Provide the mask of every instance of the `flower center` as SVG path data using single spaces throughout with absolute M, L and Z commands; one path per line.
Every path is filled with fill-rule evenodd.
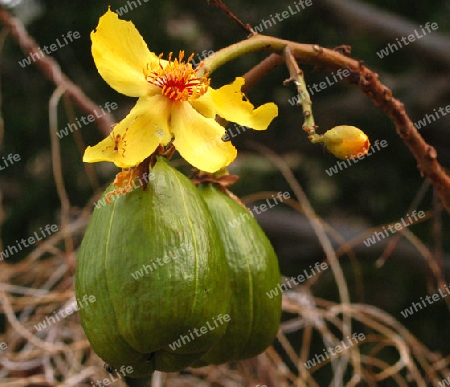
M 194 53 L 188 58 L 186 62 L 183 62 L 184 55 L 184 51 L 180 51 L 178 58 L 172 61 L 172 53 L 169 54 L 168 63 L 165 67 L 159 64 L 160 68 L 155 71 L 143 71 L 148 82 L 162 89 L 162 94 L 171 99 L 177 101 L 185 101 L 198 98 L 206 92 L 210 84 L 210 80 L 206 74 L 202 77 L 198 77 L 190 62 L 194 56 Z M 162 53 L 158 58 L 162 59 Z

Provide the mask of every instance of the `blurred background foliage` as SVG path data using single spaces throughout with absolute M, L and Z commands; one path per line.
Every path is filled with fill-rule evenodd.
M 248 93 L 255 106 L 271 100 L 279 105 L 279 116 L 266 132 L 247 131 L 232 139 L 240 154 L 230 170 L 242 176 L 232 189 L 240 197 L 260 191 L 289 191 L 289 186 L 268 160 L 251 150 L 251 141 L 257 141 L 268 146 L 286 159 L 319 215 L 330 221 L 348 238 L 363 232 L 371 227 L 396 221 L 404 216 L 424 181 L 416 167 L 416 161 L 396 133 L 393 123 L 357 89 L 342 81 L 312 96 L 314 113 L 321 134 L 335 125 L 347 124 L 361 127 L 372 141 L 385 139 L 389 145 L 367 158 L 330 177 L 325 171 L 336 164 L 336 159 L 308 141 L 301 129 L 302 117 L 301 110 L 291 105 L 288 100 L 296 95 L 295 89 L 282 83 L 288 76 L 287 68 L 280 66 Z M 312 0 L 312 5 L 267 29 L 263 33 L 304 43 L 314 43 L 331 48 L 344 44 L 351 45 L 353 57 L 364 61 L 365 65 L 379 73 L 381 79 L 406 106 L 406 110 L 414 122 L 437 109 L 450 104 L 449 62 L 436 59 L 440 53 L 422 49 L 436 37 L 450 45 L 450 1 L 423 2 L 375 0 L 354 2 L 334 0 Z M 0 181 L 4 213 L 1 235 L 3 248 L 29 235 L 47 223 L 58 223 L 60 206 L 52 173 L 49 130 L 48 105 L 54 87 L 33 64 L 22 69 L 18 62 L 26 57 L 11 37 L 6 37 L 1 57 L 1 110 L 4 121 L 3 139 L 0 143 L 0 157 L 17 152 L 22 160 L 0 172 Z M 405 320 L 398 312 L 434 289 L 426 286 L 431 274 L 423 261 L 404 241 L 381 269 L 373 264 L 381 254 L 383 242 L 369 249 L 361 244 L 356 250 L 363 277 L 355 277 L 354 267 L 346 257 L 341 258 L 347 273 L 354 300 L 376 305 L 390 312 L 431 348 L 450 354 L 450 343 L 441 338 L 450 336 L 448 311 L 443 300 Z M 41 46 L 50 44 L 69 31 L 79 31 L 81 38 L 53 53 L 63 72 L 99 105 L 115 101 L 120 108 L 113 113 L 116 122 L 125 116 L 136 101 L 114 91 L 99 76 L 91 56 L 89 35 L 108 6 L 115 10 L 128 4 L 124 0 L 63 2 L 55 0 L 3 1 L 12 13 L 23 20 L 29 32 Z M 215 8 L 200 0 L 140 0 L 142 4 L 121 17 L 133 21 L 152 51 L 158 54 L 184 50 L 201 56 L 204 51 L 214 51 L 247 37 L 238 27 Z M 279 254 L 283 275 L 297 275 L 311 263 L 323 259 L 323 253 L 303 217 L 285 209 L 277 209 L 265 214 L 261 221 Z M 428 188 L 417 209 L 430 212 L 435 218 L 409 228 L 437 255 L 449 278 L 450 221 L 447 213 L 441 213 L 435 204 L 432 189 Z M 71 134 L 60 140 L 65 183 L 71 203 L 74 207 L 84 207 L 94 192 L 81 161 L 82 153 Z M 239 0 L 227 0 L 227 5 L 245 22 L 255 26 L 294 5 L 294 1 L 258 0 L 250 3 Z M 450 168 L 450 114 L 419 130 L 429 143 L 437 148 L 440 162 Z M 221 85 L 246 72 L 266 55 L 258 52 L 235 61 L 214 72 L 213 85 Z M 429 21 L 438 23 L 440 29 L 382 59 L 375 53 Z M 394 21 L 369 10 L 370 20 L 379 22 L 380 28 L 340 8 L 339 4 L 350 4 L 353 10 L 365 9 L 369 5 L 392 15 Z M 330 272 L 314 285 L 315 294 L 328 299 L 338 299 Z M 92 145 L 104 137 L 94 122 L 79 129 L 86 144 Z M 323 81 L 330 73 L 301 64 L 308 86 Z M 111 182 L 117 170 L 113 165 L 95 165 L 102 185 Z M 398 35 L 395 20 L 408 20 L 413 28 Z M 70 120 L 60 103 L 58 128 L 63 129 Z M 302 226 L 283 227 L 284 219 L 297 220 Z M 358 280 L 364 284 L 365 295 L 356 292 Z M 74 105 L 75 117 L 87 115 Z M 442 235 L 436 235 L 436 226 L 441 221 Z M 9 263 L 24 257 L 18 254 Z M 439 257 L 440 246 L 445 253 Z

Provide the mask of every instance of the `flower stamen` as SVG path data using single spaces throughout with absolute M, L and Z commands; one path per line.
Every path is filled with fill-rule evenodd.
M 183 62 L 184 55 L 184 51 L 180 51 L 179 56 L 172 61 L 172 51 L 169 55 L 167 64 L 164 68 L 161 63 L 162 54 L 160 54 L 159 69 L 155 71 L 147 69 L 144 73 L 147 81 L 152 84 L 161 88 L 162 94 L 171 99 L 177 101 L 186 101 L 198 98 L 206 93 L 210 84 L 210 80 L 207 73 L 203 77 L 198 77 L 196 71 L 190 63 L 194 56 L 194 53 L 188 58 L 186 62 Z

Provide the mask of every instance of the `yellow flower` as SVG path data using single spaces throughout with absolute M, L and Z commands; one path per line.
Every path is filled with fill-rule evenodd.
M 324 133 L 322 141 L 330 152 L 336 157 L 341 159 L 358 158 L 366 154 L 370 147 L 370 143 L 366 134 L 356 127 L 352 126 L 343 125 L 341 126 L 337 126 Z
M 236 158 L 236 150 L 232 144 L 221 139 L 226 130 L 215 121 L 216 114 L 224 119 L 257 130 L 264 130 L 278 114 L 277 106 L 272 103 L 267 103 L 255 109 L 242 93 L 243 78 L 236 78 L 233 83 L 215 90 L 211 88 L 208 74 L 199 77 L 189 60 L 183 63 L 184 53 L 180 52 L 178 58 L 172 60 L 172 54 L 165 60 L 151 52 L 132 22 L 120 20 L 115 12 L 108 10 L 100 19 L 96 30 L 91 32 L 92 54 L 99 73 L 108 84 L 117 91 L 128 96 L 139 98 L 135 106 L 125 118 L 115 126 L 109 136 L 93 147 L 87 147 L 82 161 L 89 162 L 109 161 L 122 168 L 129 168 L 137 165 L 154 152 L 160 144 L 164 146 L 173 140 L 173 144 L 183 158 L 198 169 L 212 173 L 230 164 Z

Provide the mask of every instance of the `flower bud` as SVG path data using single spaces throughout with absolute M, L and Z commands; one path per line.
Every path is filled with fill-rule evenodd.
M 336 157 L 342 159 L 356 158 L 365 155 L 368 151 L 370 147 L 370 143 L 366 134 L 356 127 L 352 126 L 343 125 L 341 126 L 337 126 L 327 131 L 323 136 L 323 142 L 328 150 Z

